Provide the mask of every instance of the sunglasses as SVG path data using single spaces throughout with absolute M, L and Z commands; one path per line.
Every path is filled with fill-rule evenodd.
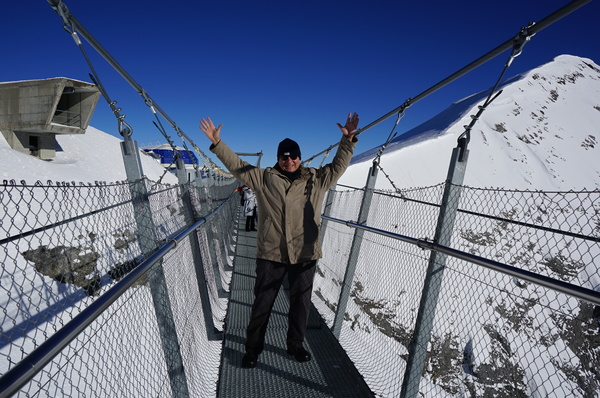
M 292 160 L 296 160 L 298 159 L 298 155 L 282 155 L 278 158 L 283 161 L 286 161 L 291 158 Z

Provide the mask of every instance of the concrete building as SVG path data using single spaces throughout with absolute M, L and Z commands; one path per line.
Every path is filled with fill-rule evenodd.
M 66 78 L 50 78 L 52 79 L 34 80 L 0 83 L 0 129 L 9 145 L 15 150 L 44 159 L 52 159 L 56 152 L 56 134 L 84 134 L 91 119 L 100 95 L 98 88 L 93 84 Z

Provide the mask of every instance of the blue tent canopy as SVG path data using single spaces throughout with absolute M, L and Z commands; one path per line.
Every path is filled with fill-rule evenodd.
M 169 164 L 174 161 L 175 153 L 172 149 L 154 148 L 149 147 L 141 149 L 148 153 L 154 154 L 159 156 L 162 164 Z M 179 152 L 181 158 L 185 164 L 198 164 L 198 160 L 193 152 L 178 148 Z

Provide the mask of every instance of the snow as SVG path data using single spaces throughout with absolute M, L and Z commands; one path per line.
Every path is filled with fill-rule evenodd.
M 600 189 L 599 131 L 600 121 L 600 68 L 591 60 L 562 54 L 552 62 L 509 80 L 503 86 L 504 91 L 488 108 L 474 127 L 469 146 L 469 161 L 464 183 L 469 186 L 552 191 L 563 190 Z M 445 180 L 452 149 L 487 94 L 482 92 L 456 102 L 445 111 L 417 127 L 399 136 L 389 145 L 381 159 L 381 165 L 397 187 L 403 189 L 437 185 Z M 126 180 L 119 139 L 89 126 L 83 135 L 58 135 L 57 140 L 62 149 L 52 161 L 45 161 L 12 150 L 0 133 L 0 179 L 28 182 L 67 181 L 90 183 L 97 181 L 113 182 Z M 544 354 L 515 333 L 509 337 L 518 341 L 524 363 L 535 363 L 540 369 L 533 369 L 526 379 L 532 391 L 551 391 L 552 383 L 568 383 L 568 380 L 550 380 L 550 375 L 557 375 L 554 362 L 540 360 Z M 404 364 L 396 359 L 405 353 L 385 337 L 377 338 L 360 328 L 352 336 L 342 333 L 342 339 L 368 342 L 373 351 L 398 351 L 395 357 L 382 356 L 382 368 L 394 369 L 396 377 L 403 372 Z M 380 148 L 374 148 L 355 156 L 350 167 L 338 183 L 358 187 L 364 186 L 372 159 Z M 164 183 L 177 184 L 177 178 L 163 169 L 155 160 L 140 152 L 144 173 L 150 180 L 157 181 L 162 175 Z M 417 305 L 411 295 L 398 291 L 397 296 L 388 298 L 398 310 Z M 476 300 L 464 291 L 456 294 L 475 308 L 483 309 L 485 296 Z M 480 341 L 473 349 L 473 358 L 487 358 L 485 341 Z M 565 355 L 565 342 L 559 341 L 557 345 L 564 348 L 556 352 L 556 360 L 569 361 L 573 358 Z M 380 189 L 392 188 L 391 183 L 380 174 L 376 187 Z M 332 287 L 322 294 L 334 303 L 338 287 Z M 20 214 L 15 214 L 13 224 L 17 227 L 25 223 Z M 393 271 L 380 269 L 375 278 L 384 278 Z M 595 273 L 590 271 L 592 288 L 600 283 Z M 453 320 L 442 318 L 436 328 L 443 328 Z M 3 304 L 3 310 L 9 315 L 19 310 Z M 361 253 L 361 255 L 385 256 L 386 248 L 378 253 Z M 449 275 L 445 283 L 458 284 L 451 279 L 461 277 Z M 429 390 L 438 388 L 424 378 L 421 383 L 429 383 Z M 346 246 L 340 244 L 329 246 L 332 251 Z M 405 318 L 415 317 L 415 312 L 404 313 Z M 368 285 L 366 289 L 377 289 L 377 284 Z M 383 268 L 395 266 L 382 261 Z M 410 324 L 412 319 L 404 319 L 401 323 Z M 15 275 L 16 280 L 27 276 Z M 558 300 L 549 305 L 559 306 Z M 351 239 L 350 231 L 344 238 Z M 346 227 L 331 226 L 340 230 Z M 61 321 L 70 319 L 70 314 Z M 470 337 L 462 336 L 465 341 Z
M 20 153 L 10 148 L 3 135 L 0 133 L 0 180 L 14 180 L 18 182 L 24 180 L 30 184 L 40 181 L 44 184 L 48 181 L 58 182 L 67 181 L 90 183 L 97 181 L 108 182 L 123 181 L 127 179 L 123 162 L 119 139 L 90 126 L 84 134 L 62 135 L 57 135 L 56 139 L 63 151 L 56 151 L 56 157 L 48 161 L 39 159 L 27 154 Z M 165 169 L 152 158 L 140 152 L 144 174 L 151 180 L 156 181 L 164 174 Z M 162 178 L 164 183 L 177 184 L 177 178 L 172 174 L 168 173 Z
M 469 160 L 465 181 L 466 185 L 477 187 L 500 187 L 508 189 L 563 190 L 594 189 L 600 187 L 599 134 L 596 127 L 600 125 L 600 68 L 592 60 L 562 54 L 550 63 L 504 82 L 502 94 L 489 106 L 473 129 L 469 146 Z M 433 118 L 394 139 L 388 146 L 381 159 L 381 166 L 400 189 L 435 185 L 445 180 L 452 149 L 456 146 L 457 139 L 485 99 L 488 93 L 481 92 L 458 101 Z M 43 181 L 112 182 L 126 179 L 118 138 L 102 132 L 90 126 L 83 135 L 58 135 L 57 140 L 63 150 L 51 161 L 45 161 L 11 150 L 0 134 L 0 178 L 10 180 Z M 365 185 L 368 169 L 379 147 L 355 155 L 349 168 L 339 181 L 340 184 L 361 187 Z M 141 155 L 144 173 L 152 180 L 157 180 L 165 170 L 151 157 Z M 376 187 L 383 190 L 393 187 L 382 175 L 378 179 Z M 178 183 L 174 175 L 165 175 L 165 183 Z M 550 96 L 553 90 L 559 95 L 554 102 Z
M 598 155 L 600 135 L 597 127 L 600 123 L 600 68 L 591 60 L 568 55 L 560 55 L 551 62 L 507 81 L 500 87 L 504 91 L 488 107 L 473 128 L 469 145 L 469 159 L 464 184 L 475 187 L 499 187 L 507 189 L 566 190 L 594 189 L 600 187 L 600 159 Z M 380 165 L 399 189 L 434 185 L 445 180 L 452 150 L 457 144 L 457 140 L 486 98 L 489 92 L 481 92 L 456 102 L 435 117 L 394 139 L 388 146 L 381 159 Z M 379 148 L 374 148 L 355 156 L 348 171 L 339 180 L 340 184 L 361 187 L 365 184 L 368 169 Z M 381 175 L 375 188 L 390 189 L 393 185 Z
M 492 208 L 499 214 L 513 212 L 529 219 L 538 219 L 543 226 L 592 236 L 597 204 L 580 202 L 565 193 L 556 196 L 564 198 L 552 212 L 545 201 L 555 199 L 547 192 L 593 190 L 600 189 L 600 161 L 598 144 L 600 119 L 600 68 L 589 59 L 563 55 L 549 63 L 508 81 L 502 86 L 503 92 L 484 112 L 472 130 L 464 185 L 472 187 L 530 191 L 512 196 L 510 201 L 496 200 L 503 194 L 494 189 L 489 195 L 463 201 L 461 209 L 475 211 L 478 205 Z M 581 362 L 585 355 L 573 352 L 574 340 L 560 330 L 560 322 L 552 323 L 552 318 L 574 318 L 580 310 L 578 301 L 534 285 L 518 286 L 514 279 L 479 267 L 461 267 L 448 260 L 437 308 L 433 336 L 455 333 L 452 340 L 469 348 L 473 372 L 501 373 L 505 364 L 527 371 L 518 388 L 529 396 L 560 396 L 567 391 L 573 396 L 583 396 L 582 387 L 564 369 L 570 369 L 583 379 L 589 376 Z M 381 165 L 396 187 L 405 192 L 414 187 L 431 187 L 419 191 L 431 191 L 445 180 L 452 151 L 457 145 L 457 140 L 489 93 L 482 92 L 456 102 L 445 111 L 412 130 L 394 139 L 381 158 Z M 381 306 L 375 314 L 383 316 L 398 308 L 393 322 L 397 339 L 411 324 L 410 315 L 419 300 L 409 295 L 418 294 L 422 282 L 414 278 L 427 262 L 416 255 L 405 261 L 411 250 L 399 243 L 389 243 L 372 235 L 365 235 L 353 283 L 361 286 L 359 300 L 363 295 Z M 563 250 L 571 261 L 584 265 L 570 283 L 597 290 L 599 246 L 568 241 L 557 246 L 550 234 L 510 227 L 497 232 L 492 241 L 486 243 L 485 257 L 556 278 L 565 277 L 543 266 L 542 260 L 559 256 Z M 376 329 L 363 313 L 369 309 L 359 309 L 350 301 L 345 316 L 353 321 L 344 325 L 342 336 L 351 329 L 353 334 L 343 340 L 362 373 L 374 364 L 363 357 L 373 351 L 385 368 L 399 365 L 385 355 L 376 355 L 379 348 L 389 345 L 390 337 Z M 411 212 L 374 197 L 368 222 L 370 226 L 414 237 L 432 237 L 431 232 L 412 230 L 417 225 L 426 224 L 426 213 L 416 208 Z M 338 184 L 363 188 L 378 147 L 356 155 Z M 337 300 L 326 291 L 334 254 L 325 252 L 326 275 L 316 281 L 315 286 L 331 306 Z M 477 225 L 460 225 L 460 218 L 454 228 L 480 235 L 494 231 L 493 223 L 482 222 Z M 385 396 L 389 385 L 379 385 L 381 377 L 365 372 L 365 378 Z M 379 189 L 393 189 L 392 183 L 380 172 L 375 186 Z M 421 381 L 421 393 L 430 396 L 433 384 L 426 375 Z M 456 238 L 456 249 L 467 251 L 476 247 Z M 368 344 L 359 339 L 358 331 L 371 329 Z M 330 240 L 324 245 L 344 253 L 344 246 Z M 499 311 L 510 311 L 521 316 L 523 321 L 502 316 Z M 486 393 L 482 384 L 476 384 L 475 397 Z M 589 222 L 579 231 L 579 213 L 588 213 L 581 219 Z M 465 369 L 462 375 L 466 381 L 476 379 Z M 354 220 L 351 212 L 336 218 Z M 522 249 L 527 242 L 540 251 Z M 334 206 L 348 213 L 348 206 Z M 520 315 L 518 305 L 528 309 Z M 497 357 L 507 346 L 508 353 Z M 546 192 L 546 197 L 535 193 L 540 191 Z

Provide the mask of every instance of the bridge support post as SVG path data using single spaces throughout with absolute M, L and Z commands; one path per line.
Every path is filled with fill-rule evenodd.
M 357 264 L 364 231 L 360 229 L 355 229 L 348 262 L 346 269 L 335 316 L 332 331 L 336 338 L 339 339 L 349 296 L 351 292 L 352 284 Z M 359 224 L 366 224 L 371 202 L 373 196 L 375 184 L 377 178 L 378 170 L 376 163 L 374 162 L 373 166 L 370 168 L 362 201 L 357 222 Z
M 401 398 L 414 397 L 418 396 L 420 382 L 425 364 L 428 344 L 433 326 L 438 298 L 443 278 L 447 255 L 433 250 L 430 256 L 414 332 L 409 348 L 409 354 L 401 391 Z M 465 173 L 467 164 L 468 152 L 466 148 L 466 141 L 459 141 L 459 145 L 453 150 L 445 186 L 434 239 L 434 243 L 449 247 L 451 243 L 452 232 L 458 208 Z
M 147 274 L 149 284 L 154 306 L 165 359 L 173 395 L 177 397 L 190 397 L 182 358 L 163 268 L 161 259 Z M 131 139 L 130 134 L 123 134 L 124 140 L 121 145 L 125 168 L 131 191 L 135 219 L 138 231 L 138 237 L 142 252 L 145 257 L 157 250 L 157 239 L 155 226 L 152 217 L 147 188 L 143 176 L 139 150 L 135 141 Z

